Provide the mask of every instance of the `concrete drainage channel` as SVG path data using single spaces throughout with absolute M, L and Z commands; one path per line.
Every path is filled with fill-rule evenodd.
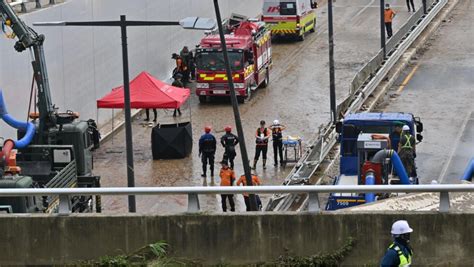
M 447 4 L 449 0 L 427 0 L 427 14 L 423 14 L 423 10 L 419 9 L 400 29 L 386 44 L 386 61 L 383 57 L 383 50 L 381 50 L 355 75 L 353 80 L 350 85 L 350 95 L 337 106 L 337 114 L 344 116 L 356 112 L 367 112 L 372 110 L 378 102 L 408 63 L 409 59 L 413 56 L 416 50 L 408 50 Z M 311 144 L 299 162 L 292 170 L 286 178 L 283 185 L 293 185 L 310 184 L 310 180 L 337 143 L 337 134 L 333 125 L 330 122 L 320 129 L 318 136 Z M 301 211 L 307 204 L 307 196 L 303 194 L 273 195 L 265 208 L 266 211 Z M 383 84 L 383 88 L 376 90 L 383 82 L 389 72 L 395 69 L 387 83 Z M 439 26 L 438 22 L 435 26 L 428 29 L 431 32 Z M 370 97 L 371 103 L 366 106 L 364 106 Z M 397 65 L 401 58 L 403 62 Z M 450 8 L 455 7 L 456 2 Z M 375 98 L 372 97 L 375 92 Z

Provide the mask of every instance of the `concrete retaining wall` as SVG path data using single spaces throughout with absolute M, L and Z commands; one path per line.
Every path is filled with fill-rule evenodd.
M 15 264 L 57 264 L 70 263 L 78 260 L 95 259 L 105 255 L 114 255 L 131 252 L 142 246 L 162 240 L 168 242 L 174 256 L 200 260 L 206 263 L 227 263 L 240 264 L 273 261 L 287 249 L 297 255 L 309 255 L 333 251 L 344 245 L 348 237 L 356 238 L 356 245 L 344 263 L 352 265 L 378 264 L 390 241 L 389 230 L 393 221 L 400 219 L 407 219 L 414 230 L 412 241 L 415 252 L 414 263 L 418 265 L 474 265 L 474 256 L 471 252 L 471 247 L 474 236 L 471 226 L 474 219 L 474 214 L 443 214 L 426 212 L 407 214 L 358 213 L 344 214 L 302 214 L 258 215 L 244 214 L 235 216 L 213 215 L 142 216 L 138 215 L 114 216 L 91 215 L 53 216 L 36 215 L 14 216 L 4 216 L 0 218 L 0 265 Z
M 122 84 L 122 68 L 120 32 L 119 28 L 61 27 L 32 27 L 38 32 L 46 35 L 45 50 L 48 70 L 54 103 L 63 111 L 72 110 L 80 112 L 83 119 L 96 118 L 96 100 L 103 96 L 113 88 Z M 20 16 L 30 27 L 33 22 L 48 21 L 113 20 L 118 20 L 121 14 L 127 15 L 127 19 L 146 20 L 178 20 L 187 16 L 215 17 L 212 1 L 204 0 L 69 0 L 64 3 Z M 183 30 L 179 27 L 137 27 L 128 29 L 129 56 L 131 79 L 144 69 L 162 80 L 170 78 L 173 65 L 171 54 L 178 51 L 185 45 L 193 48 L 203 35 L 202 31 Z M 29 53 L 26 51 L 20 54 L 13 49 L 14 41 L 1 36 L 0 43 L 0 87 L 4 92 L 9 112 L 19 118 L 26 118 L 32 75 Z M 263 0 L 220 0 L 222 16 L 227 18 L 232 12 L 253 16 L 260 13 Z M 14 131 L 2 125 L 0 129 L 0 136 L 12 137 Z M 104 121 L 110 118 L 111 112 L 107 110 L 101 110 L 99 118 Z

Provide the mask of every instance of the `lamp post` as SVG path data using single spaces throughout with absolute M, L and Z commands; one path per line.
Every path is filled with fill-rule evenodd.
M 336 98 L 335 77 L 334 54 L 334 45 L 333 22 L 333 0 L 328 0 L 328 22 L 329 56 L 329 63 L 330 85 L 330 98 L 331 120 L 334 125 L 335 125 L 337 121 L 336 106 Z
M 215 28 L 215 22 L 213 19 L 194 17 L 189 17 L 179 21 L 127 21 L 125 15 L 121 15 L 119 21 L 93 21 L 71 22 L 46 22 L 32 23 L 36 26 L 111 26 L 120 27 L 121 31 L 122 47 L 123 72 L 124 94 L 125 125 L 126 139 L 127 174 L 127 183 L 128 187 L 135 187 L 133 154 L 132 131 L 131 118 L 130 95 L 129 70 L 127 36 L 127 27 L 132 26 L 177 26 L 181 25 L 183 29 L 190 29 L 209 30 Z M 136 212 L 136 201 L 134 195 L 129 195 L 128 200 L 129 212 Z
M 233 82 L 233 78 L 229 61 L 225 38 L 222 25 L 222 21 L 219 7 L 218 0 L 214 0 L 215 11 L 219 33 L 226 71 L 227 79 L 230 92 L 234 116 L 237 132 L 239 137 L 239 141 L 244 170 L 246 181 L 247 186 L 252 186 L 252 180 L 249 163 L 248 156 L 245 143 L 244 133 L 243 131 L 237 99 Z M 250 211 L 257 211 L 257 206 L 256 199 L 254 194 L 250 194 L 249 197 L 250 207 Z

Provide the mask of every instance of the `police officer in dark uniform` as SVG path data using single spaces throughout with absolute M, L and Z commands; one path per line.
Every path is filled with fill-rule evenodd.
M 283 137 L 282 132 L 286 127 L 279 122 L 278 120 L 274 120 L 273 123 L 270 128 L 272 131 L 273 148 L 274 156 L 274 166 L 278 166 L 278 154 L 280 158 L 280 163 L 282 166 L 283 162 Z
M 216 149 L 216 141 L 215 137 L 211 134 L 211 127 L 206 125 L 205 129 L 205 133 L 200 137 L 199 144 L 199 155 L 201 156 L 202 164 L 202 168 L 203 172 L 201 176 L 205 178 L 206 176 L 207 178 L 206 172 L 207 174 L 207 164 L 211 165 L 210 166 L 211 177 L 215 176 L 214 175 L 214 161 Z
M 232 130 L 231 126 L 226 126 L 225 129 L 226 134 L 224 134 L 221 138 L 221 143 L 225 150 L 223 157 L 223 162 L 230 162 L 230 165 L 231 169 L 234 169 L 234 159 L 236 156 L 236 152 L 235 147 L 239 142 L 238 137 L 231 132 Z

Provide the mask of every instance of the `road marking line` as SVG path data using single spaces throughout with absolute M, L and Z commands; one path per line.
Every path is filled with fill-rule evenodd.
M 468 112 L 466 117 L 463 121 L 463 123 L 460 128 L 456 137 L 455 143 L 452 147 L 449 157 L 446 162 L 438 178 L 438 182 L 443 184 L 446 177 L 446 175 L 447 171 L 457 149 L 459 145 L 461 137 L 466 129 L 467 125 L 468 125 L 474 111 L 470 111 L 472 112 Z
M 375 0 L 372 0 L 370 3 L 365 6 L 357 13 L 353 16 L 353 19 L 357 17 L 362 14 L 366 10 L 374 4 Z
M 413 77 L 415 73 L 418 69 L 420 65 L 418 64 L 417 64 L 408 75 L 403 81 L 401 85 L 400 84 L 398 91 L 397 89 L 397 93 L 401 93 L 409 82 Z

